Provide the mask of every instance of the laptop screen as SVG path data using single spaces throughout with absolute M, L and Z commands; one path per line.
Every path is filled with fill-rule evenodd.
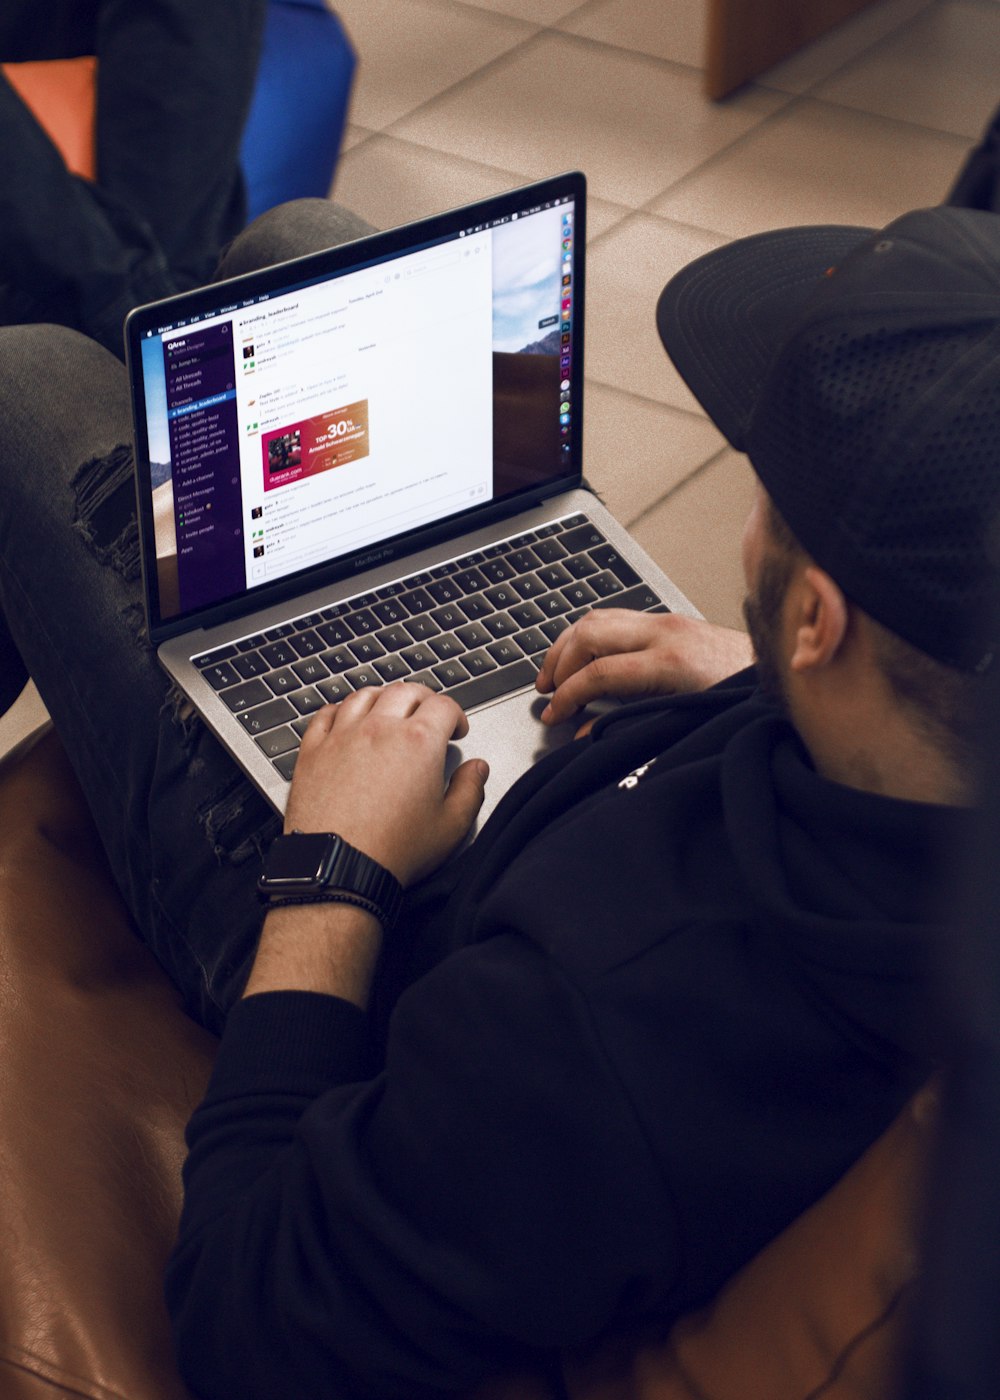
M 470 528 L 501 503 L 530 498 L 579 476 L 579 397 L 582 386 L 582 299 L 583 179 L 572 175 L 208 289 L 134 312 L 128 327 L 128 356 L 133 381 L 140 513 L 152 627 L 210 619 L 232 600 L 270 601 L 272 596 L 370 566 L 423 543 L 429 532 Z

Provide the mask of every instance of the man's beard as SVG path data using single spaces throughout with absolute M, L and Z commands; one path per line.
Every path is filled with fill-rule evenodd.
M 743 614 L 754 651 L 758 679 L 761 689 L 786 712 L 788 708 L 784 669 L 781 659 L 780 639 L 782 607 L 792 573 L 793 561 L 790 556 L 781 553 L 768 556 L 762 561 L 753 594 L 748 593 L 743 602 Z

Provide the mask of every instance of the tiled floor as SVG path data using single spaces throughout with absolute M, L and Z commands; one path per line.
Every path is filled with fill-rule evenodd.
M 652 323 L 656 296 L 671 272 L 696 255 L 735 236 L 775 226 L 820 221 L 880 225 L 909 208 L 941 201 L 964 154 L 1000 98 L 1000 0 L 883 0 L 721 105 L 709 104 L 701 94 L 704 0 L 334 0 L 361 56 L 349 127 L 334 196 L 380 226 L 423 215 L 571 166 L 587 172 L 591 190 L 586 469 L 611 506 L 711 619 L 738 624 L 741 593 L 737 538 L 752 486 L 750 471 L 703 416 L 664 358 Z M 39 716 L 31 696 L 0 724 L 0 750 Z
M 652 322 L 656 296 L 673 269 L 733 236 L 785 224 L 820 221 L 880 225 L 908 208 L 941 201 L 964 154 L 1000 98 L 1000 4 L 995 0 L 884 0 L 720 106 L 700 94 L 705 0 L 336 0 L 361 56 L 349 137 L 334 196 L 383 227 L 574 165 L 587 172 L 591 195 L 585 465 L 590 479 L 709 618 L 739 624 L 738 531 L 750 492 L 749 467 L 725 446 L 668 365 Z

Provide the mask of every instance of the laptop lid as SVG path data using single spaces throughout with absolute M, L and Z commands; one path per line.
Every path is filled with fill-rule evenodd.
M 581 483 L 585 210 L 585 177 L 573 171 L 469 206 L 138 309 L 125 324 L 135 432 L 137 501 L 149 634 L 154 642 L 263 608 L 475 529 Z

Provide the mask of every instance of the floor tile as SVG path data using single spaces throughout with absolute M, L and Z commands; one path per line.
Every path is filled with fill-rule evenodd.
M 787 100 L 783 95 L 752 89 L 733 101 L 716 107 L 702 99 L 698 72 L 549 30 L 521 46 L 516 51 L 396 125 L 392 134 L 536 179 L 577 164 L 585 170 L 595 196 L 636 208 L 757 124 Z
M 942 201 L 969 147 L 968 140 L 802 98 L 650 206 L 655 212 L 727 235 L 739 236 L 770 228 L 799 224 L 834 222 L 879 227 L 902 212 Z
M 587 239 L 588 243 L 600 237 L 632 214 L 632 210 L 625 206 L 594 198 L 588 189 L 587 208 Z
M 859 110 L 915 123 L 972 138 L 978 136 L 1000 99 L 1000 7 L 989 7 L 966 0 L 953 0 L 931 7 L 901 31 L 815 90 L 815 95 Z
M 438 213 L 457 205 L 483 198 L 521 183 L 523 177 L 379 133 L 340 159 L 333 192 L 337 201 L 381 228 Z
M 338 0 L 337 10 L 359 54 L 350 119 L 363 127 L 380 130 L 535 33 L 536 26 L 451 0 L 348 0 Z
M 367 134 L 364 141 L 345 150 L 338 164 L 331 197 L 381 229 L 441 212 L 455 206 L 480 199 L 524 183 L 524 175 L 502 170 L 379 133 Z M 588 202 L 588 239 L 592 241 L 633 213 L 625 206 L 590 198 Z
M 709 620 L 728 626 L 743 628 L 741 604 L 745 592 L 741 559 L 741 541 L 743 526 L 753 501 L 756 478 L 746 458 L 728 448 L 711 463 L 631 527 L 636 538 Z
M 780 64 L 774 66 L 758 79 L 762 85 L 793 93 L 803 93 L 858 58 L 871 48 L 931 5 L 934 0 L 880 0 L 849 20 L 842 23 Z
M 368 129 L 350 122 L 345 129 L 341 143 L 341 154 L 352 149 L 363 141 L 368 139 L 373 133 Z
M 655 329 L 655 308 L 661 289 L 673 273 L 696 257 L 725 241 L 716 235 L 680 226 L 640 213 L 623 222 L 594 244 L 588 256 L 586 355 L 588 376 L 595 381 L 691 412 L 699 412 L 699 406 L 671 366 Z
M 701 69 L 705 62 L 707 11 L 705 0 L 671 0 L 668 5 L 661 0 L 593 0 L 555 25 L 557 29 L 595 39 L 607 44 Z
M 726 446 L 724 438 L 704 416 L 674 410 L 662 404 L 590 381 L 586 388 L 584 443 L 584 469 L 588 480 L 617 518 L 627 525 L 650 508 Z
M 553 24 L 561 18 L 580 8 L 580 0 L 463 0 L 464 3 L 499 14 L 506 15 L 541 24 Z

